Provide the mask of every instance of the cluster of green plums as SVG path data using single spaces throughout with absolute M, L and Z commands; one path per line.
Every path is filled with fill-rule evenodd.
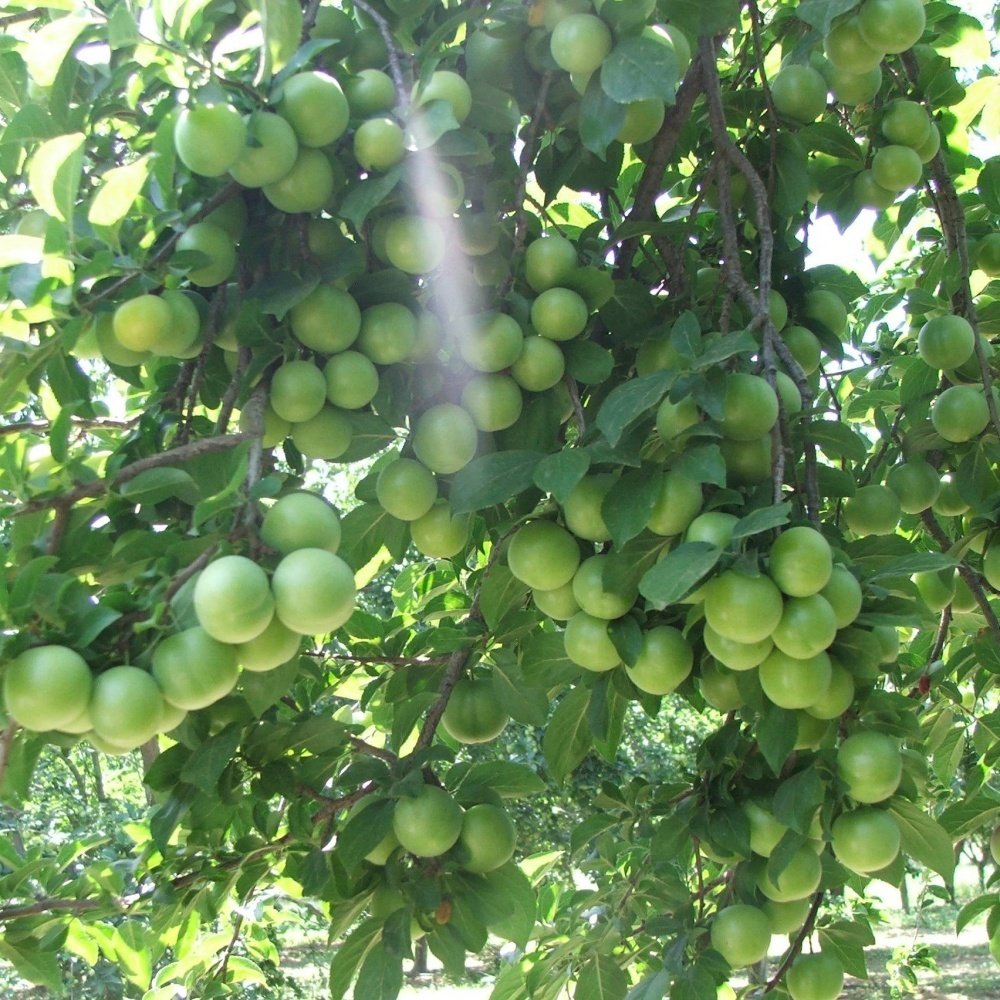
M 125 753 L 178 726 L 188 712 L 209 708 L 234 690 L 242 670 L 257 672 L 275 669 L 298 655 L 304 636 L 325 635 L 344 624 L 355 608 L 354 573 L 336 553 L 341 538 L 338 512 L 320 496 L 305 491 L 286 494 L 267 509 L 260 528 L 261 541 L 279 557 L 271 574 L 256 562 L 242 555 L 224 555 L 207 564 L 174 599 L 177 618 L 184 618 L 182 595 L 188 603 L 190 624 L 159 639 L 143 665 L 119 664 L 95 671 L 79 653 L 61 644 L 47 644 L 29 647 L 6 666 L 3 676 L 4 705 L 9 715 L 27 730 L 85 736 L 99 749 L 109 753 Z

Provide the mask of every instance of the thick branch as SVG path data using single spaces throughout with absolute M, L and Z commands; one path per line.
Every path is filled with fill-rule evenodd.
M 0 734 L 0 785 L 3 784 L 8 766 L 10 761 L 10 753 L 14 737 L 17 730 L 17 724 L 12 720 Z

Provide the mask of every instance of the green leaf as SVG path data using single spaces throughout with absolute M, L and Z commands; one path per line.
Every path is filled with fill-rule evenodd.
M 543 456 L 540 452 L 524 450 L 510 450 L 491 453 L 477 457 L 455 475 L 450 494 L 450 500 L 453 512 L 457 514 L 475 511 L 504 502 L 532 486 L 536 467 Z
M 564 503 L 568 495 L 584 476 L 590 467 L 590 457 L 584 450 L 568 448 L 547 456 L 539 461 L 534 471 L 533 479 L 536 486 L 545 492 L 549 493 L 560 503 Z
M 425 150 L 433 146 L 444 136 L 459 129 L 459 123 L 455 117 L 454 110 L 447 100 L 432 100 L 412 110 L 408 130 L 409 145 L 417 150 Z
M 490 922 L 489 927 L 492 933 L 509 941 L 522 948 L 526 947 L 534 928 L 537 903 L 536 893 L 528 878 L 514 862 L 509 862 L 500 868 L 488 873 L 484 877 L 490 891 L 504 900 L 509 909 L 509 914 L 501 919 Z
M 507 566 L 497 563 L 491 569 L 488 576 L 480 589 L 479 602 L 484 621 L 491 630 L 495 631 L 503 619 L 513 610 L 523 605 L 529 589 L 525 584 L 515 578 Z
M 562 633 L 546 631 L 538 631 L 521 646 L 521 667 L 527 680 L 550 688 L 573 680 L 579 676 L 581 669 L 570 660 L 566 654 Z
M 587 718 L 590 695 L 589 689 L 580 685 L 571 690 L 559 703 L 545 731 L 543 742 L 543 754 L 550 773 L 557 783 L 562 783 L 583 760 L 591 748 L 592 740 Z
M 377 207 L 385 201 L 398 185 L 402 177 L 402 170 L 397 165 L 379 177 L 364 179 L 349 188 L 338 208 L 337 214 L 351 223 L 360 231 L 369 214 Z
M 196 484 L 190 474 L 181 469 L 169 467 L 148 469 L 122 484 L 119 491 L 124 498 L 137 504 L 154 504 L 168 498 L 175 497 L 187 503 L 195 503 L 199 498 L 199 492 Z
M 573 996 L 575 1000 L 624 1000 L 628 989 L 628 979 L 612 954 L 596 954 L 587 960 L 581 968 L 577 979 L 577 983 Z
M 646 99 L 659 98 L 667 104 L 673 104 L 678 80 L 678 68 L 673 48 L 643 35 L 634 35 L 620 40 L 601 65 L 600 84 L 606 95 L 619 104 L 623 104 Z
M 799 134 L 813 150 L 843 159 L 862 160 L 862 148 L 853 134 L 843 127 L 830 122 L 821 121 L 799 129 Z
M 797 832 L 804 834 L 808 832 L 816 811 L 825 801 L 827 794 L 826 786 L 820 777 L 817 769 L 810 767 L 786 779 L 778 788 L 774 796 L 772 807 L 773 814 L 777 819 Z
M 232 760 L 240 743 L 241 737 L 240 726 L 230 725 L 216 735 L 211 737 L 194 751 L 182 767 L 180 775 L 182 780 L 210 795 L 214 794 L 223 772 Z
M 377 943 L 381 935 L 382 919 L 370 918 L 353 929 L 346 939 L 337 949 L 330 964 L 329 979 L 330 1000 L 344 1000 L 359 967 Z
M 581 141 L 586 148 L 602 159 L 607 148 L 614 140 L 624 124 L 626 111 L 625 106 L 607 95 L 601 84 L 601 74 L 594 74 L 590 80 L 580 105 L 579 118 L 579 129 Z
M 548 697 L 544 687 L 529 682 L 523 675 L 518 665 L 504 662 L 495 664 L 491 672 L 495 692 L 504 710 L 513 719 L 526 725 L 540 727 L 544 725 L 548 710 Z
M 908 577 L 916 573 L 936 571 L 947 569 L 957 565 L 957 561 L 944 553 L 936 552 L 926 552 L 890 559 L 882 566 L 864 575 L 869 582 L 891 578 L 899 578 Z
M 761 348 L 750 331 L 741 331 L 737 333 L 732 333 L 713 342 L 707 351 L 697 356 L 693 365 L 694 370 L 714 369 L 723 362 L 739 354 L 754 354 Z
M 687 447 L 677 461 L 672 465 L 673 470 L 698 483 L 706 483 L 722 487 L 726 486 L 726 464 L 718 444 L 712 443 L 693 447 Z
M 391 831 L 394 802 L 388 798 L 372 803 L 350 815 L 346 823 L 338 830 L 335 848 L 338 858 L 348 872 L 354 872 L 359 866 L 367 853 Z
M 787 523 L 791 512 L 790 505 L 781 503 L 753 511 L 739 520 L 734 527 L 732 539 L 739 539 L 761 533 Z
M 895 818 L 900 828 L 903 850 L 917 861 L 939 874 L 950 884 L 953 877 L 955 866 L 955 855 L 951 838 L 942 825 L 910 801 L 900 798 L 894 798 L 889 805 L 889 811 Z
M 956 935 L 960 935 L 967 926 L 980 915 L 1000 905 L 1000 893 L 990 893 L 973 899 L 962 907 L 956 917 Z
M 147 155 L 127 165 L 108 170 L 103 176 L 101 185 L 91 204 L 88 214 L 88 221 L 97 226 L 114 226 L 126 217 L 140 193 L 148 177 L 151 165 L 151 157 Z
M 660 475 L 648 468 L 626 472 L 614 483 L 602 502 L 601 514 L 617 548 L 644 531 L 660 491 L 662 481 Z
M 40 207 L 50 215 L 71 225 L 77 195 L 82 175 L 85 134 L 76 132 L 51 139 L 43 143 L 31 158 L 28 169 L 28 179 L 31 192 Z
M 840 920 L 821 928 L 817 931 L 822 951 L 833 954 L 839 960 L 848 974 L 866 980 L 868 976 L 864 953 L 865 948 L 875 944 L 875 939 L 867 923 Z
M 775 163 L 777 178 L 775 189 L 773 207 L 779 214 L 790 217 L 800 211 L 807 200 L 810 182 L 807 151 L 797 137 L 786 132 L 780 132 L 777 136 Z
M 678 601 L 691 592 L 702 578 L 716 565 L 723 552 L 719 547 L 706 542 L 682 543 L 657 563 L 644 574 L 639 583 L 640 593 L 658 607 L 665 607 Z
M 993 792 L 981 791 L 970 798 L 954 803 L 946 808 L 939 817 L 939 821 L 943 828 L 957 841 L 980 829 L 987 824 L 993 824 L 1000 811 L 1000 798 Z
M 673 372 L 660 371 L 649 375 L 632 379 L 617 386 L 608 394 L 597 415 L 596 425 L 613 447 L 619 442 L 626 428 L 634 421 L 658 404 L 674 379 Z

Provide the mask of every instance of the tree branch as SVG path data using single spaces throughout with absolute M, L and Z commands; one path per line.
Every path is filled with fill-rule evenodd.
M 139 459 L 119 470 L 108 479 L 78 485 L 54 498 L 43 498 L 31 501 L 12 511 L 9 516 L 21 516 L 54 507 L 71 506 L 82 499 L 98 496 L 107 489 L 124 484 L 142 473 L 151 469 L 184 462 L 203 455 L 231 449 L 248 440 L 248 435 L 238 433 L 200 440 L 154 455 Z

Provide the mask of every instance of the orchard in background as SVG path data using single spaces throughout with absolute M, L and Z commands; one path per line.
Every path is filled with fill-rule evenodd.
M 250 996 L 278 959 L 267 920 L 311 900 L 331 929 L 330 996 L 393 999 L 419 939 L 451 971 L 502 939 L 517 947 L 496 978 L 496 999 L 707 1000 L 751 993 L 834 1000 L 847 976 L 863 977 L 871 931 L 865 886 L 923 868 L 947 899 L 959 844 L 974 836 L 998 845 L 1000 726 L 1000 403 L 993 366 L 1000 311 L 1000 92 L 995 25 L 941 0 L 533 0 L 346 0 L 341 4 L 230 0 L 9 4 L 0 18 L 0 468 L 2 656 L 0 955 L 25 978 L 58 992 L 67 959 L 116 964 L 129 997 Z M 130 850 L 109 855 L 104 836 L 23 838 L 15 821 L 43 755 L 78 744 L 112 756 L 142 751 L 150 810 L 125 827 Z M 665 733 L 681 708 L 701 714 L 705 734 L 674 774 L 624 758 L 642 713 Z M 562 851 L 537 852 L 531 810 L 588 768 L 601 776 L 585 816 L 562 829 Z M 1000 959 L 1000 896 L 996 875 L 958 914 L 958 932 L 982 914 Z M 836 230 L 852 227 L 839 265 L 814 263 Z M 495 753 L 527 731 L 541 753 Z

